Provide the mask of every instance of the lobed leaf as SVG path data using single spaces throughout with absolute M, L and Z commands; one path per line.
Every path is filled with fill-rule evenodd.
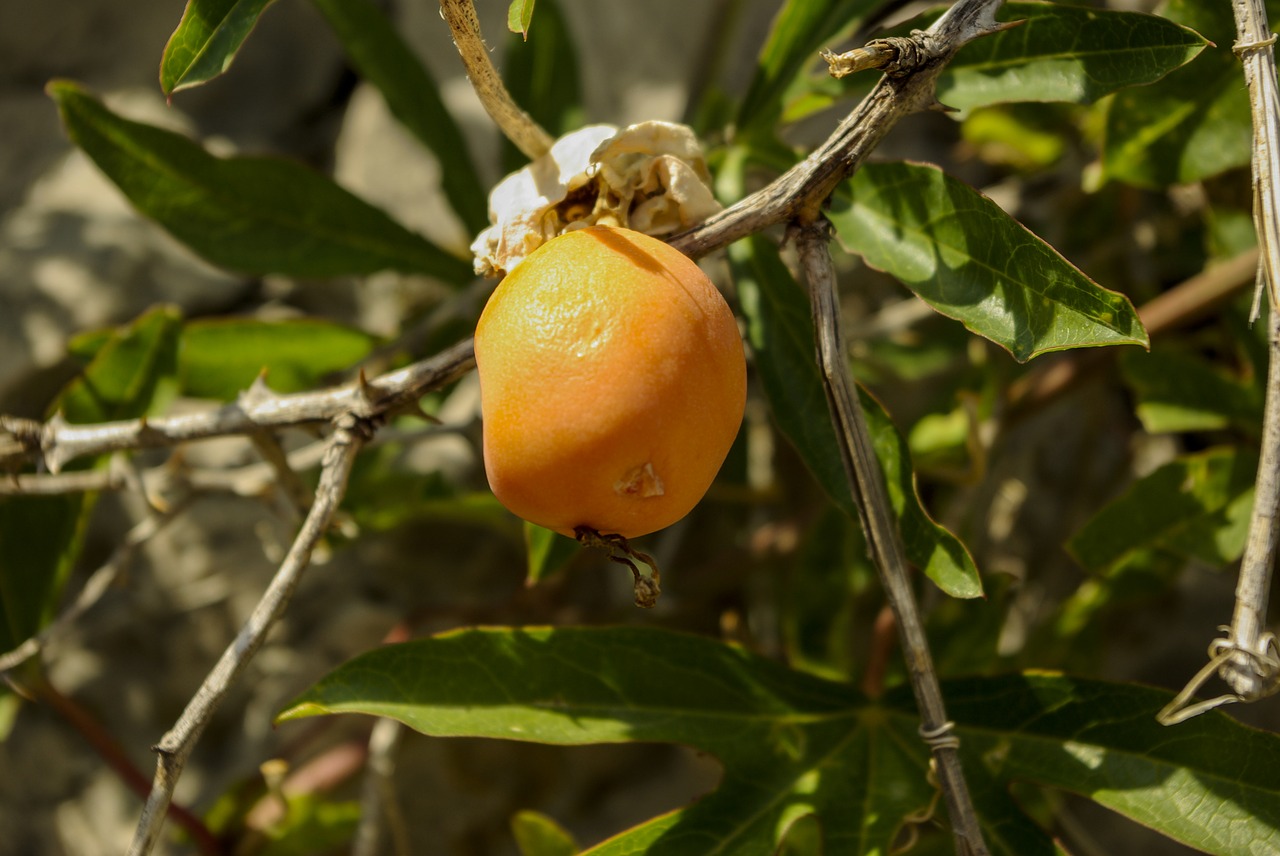
M 263 12 L 273 0 L 189 0 L 178 26 L 170 37 L 163 52 L 160 69 L 160 85 L 166 95 L 205 83 L 226 71 Z
M 441 99 L 438 86 L 428 70 L 398 33 L 386 14 L 370 0 L 312 0 L 343 44 L 345 52 L 360 75 L 380 91 L 391 113 L 433 153 L 440 165 L 442 188 L 452 207 L 469 231 L 476 233 L 488 225 L 486 193 L 471 155 L 472 149 Z
M 1070 541 L 1067 548 L 1086 569 L 1095 573 L 1105 572 L 1146 551 L 1156 551 L 1181 557 L 1194 557 L 1217 567 L 1236 560 L 1242 554 L 1253 502 L 1254 480 L 1258 459 L 1256 451 L 1233 447 L 1222 447 L 1176 459 L 1135 483 L 1123 496 L 1101 509 Z
M 569 745 L 640 741 L 688 744 L 716 756 L 725 770 L 719 787 L 687 808 L 663 815 L 597 845 L 590 854 L 707 854 L 710 842 L 724 855 L 774 853 L 795 822 L 812 815 L 819 820 L 823 852 L 849 854 L 886 853 L 905 818 L 935 797 L 910 691 L 902 686 L 874 702 L 847 685 L 820 680 L 716 641 L 646 628 L 491 628 L 460 631 L 371 651 L 336 669 L 279 714 L 280 721 L 337 712 L 389 716 L 431 736 L 472 736 Z M 943 689 L 961 740 L 966 770 L 974 770 L 979 817 L 997 854 L 1054 854 L 1051 839 L 1018 810 L 1007 791 L 1014 781 L 1070 790 L 1209 853 L 1267 852 L 1280 844 L 1280 738 L 1236 723 L 1215 712 L 1179 726 L 1176 733 L 1156 723 L 1154 715 L 1172 694 L 1150 688 L 1074 679 L 1060 674 L 1029 673 L 946 682 Z
M 857 518 L 857 509 L 845 477 L 844 468 L 815 357 L 815 340 L 807 300 L 772 246 L 761 237 L 731 245 L 729 256 L 758 371 L 778 427 L 794 445 L 823 489 L 847 515 Z M 908 559 L 919 567 L 947 593 L 957 597 L 978 597 L 982 590 L 978 571 L 962 542 L 930 518 L 919 500 L 906 444 L 880 405 L 863 391 L 861 399 Z
M 904 163 L 865 164 L 851 180 L 852 201 L 829 214 L 842 243 L 873 267 L 892 274 L 939 312 L 962 322 L 965 327 L 1007 349 L 1015 359 L 1023 362 L 1045 352 L 1081 347 L 1124 344 L 1148 345 L 1148 337 L 1127 297 L 1098 286 L 1057 252 L 981 194 L 933 166 Z
M 119 117 L 75 83 L 57 80 L 47 86 L 71 138 L 124 193 L 136 207 L 210 262 L 232 270 L 253 275 L 276 273 L 306 278 L 364 274 L 386 269 L 435 276 L 457 285 L 471 280 L 470 264 L 450 255 L 328 179 L 296 163 L 280 159 L 249 157 L 218 158 L 179 134 Z

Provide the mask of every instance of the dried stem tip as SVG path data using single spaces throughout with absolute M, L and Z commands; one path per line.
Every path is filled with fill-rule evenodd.
M 515 103 L 502 81 L 490 58 L 482 37 L 474 6 L 471 0 L 440 0 L 442 16 L 448 24 L 472 85 L 487 112 L 508 139 L 532 161 L 550 151 L 553 140 L 549 134 Z

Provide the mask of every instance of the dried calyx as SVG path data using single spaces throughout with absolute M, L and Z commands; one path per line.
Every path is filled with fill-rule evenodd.
M 710 190 L 710 176 L 696 135 L 685 125 L 649 120 L 620 130 L 612 125 L 590 125 L 559 138 L 548 153 L 501 181 L 490 194 L 490 227 L 481 232 L 472 245 L 477 275 L 494 276 L 509 272 L 534 249 L 564 232 L 596 224 L 627 228 L 654 236 L 672 235 L 696 225 L 721 209 Z

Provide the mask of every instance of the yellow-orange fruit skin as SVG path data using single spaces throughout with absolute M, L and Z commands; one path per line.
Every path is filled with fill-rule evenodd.
M 537 249 L 500 283 L 481 314 L 474 339 L 481 392 L 485 468 L 494 495 L 517 516 L 572 537 L 577 526 L 631 538 L 668 526 L 686 515 L 707 492 L 737 433 L 745 406 L 746 372 L 742 342 L 733 315 L 716 288 L 690 259 L 659 240 L 626 229 L 592 227 L 563 234 Z

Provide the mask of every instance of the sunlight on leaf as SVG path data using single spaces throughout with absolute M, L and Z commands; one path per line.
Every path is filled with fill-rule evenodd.
M 274 0 L 189 0 L 179 24 L 166 45 L 161 62 L 160 77 L 161 88 L 167 95 L 205 83 L 226 71 L 265 9 Z
M 1021 362 L 1047 352 L 1082 347 L 1125 344 L 1146 345 L 1149 340 L 1128 297 L 1100 287 L 1048 245 L 979 193 L 933 166 L 893 162 L 865 164 L 850 182 L 852 200 L 830 213 L 840 241 L 874 268 L 889 272 L 942 314 L 962 322 L 967 328 L 1005 348 Z
M 927 779 L 928 753 L 918 736 L 914 704 L 904 686 L 873 702 L 847 685 L 824 681 L 713 640 L 647 628 L 490 628 L 460 631 L 371 651 L 336 669 L 288 707 L 279 721 L 340 712 L 394 717 L 426 735 L 484 737 L 569 745 L 624 742 L 664 742 L 691 745 L 716 757 L 725 770 L 719 787 L 693 804 L 616 836 L 587 851 L 595 856 L 650 852 L 673 856 L 705 854 L 708 840 L 725 856 L 774 852 L 795 822 L 808 814 L 819 818 L 825 853 L 864 854 L 887 851 L 905 816 L 926 806 L 935 794 Z M 1009 800 L 1007 788 L 1016 781 L 1069 790 L 1209 853 L 1239 853 L 1244 846 L 1280 847 L 1280 737 L 1244 726 L 1214 712 L 1173 729 L 1158 725 L 1153 715 L 1173 694 L 1150 688 L 1077 679 L 1049 672 L 947 681 L 942 688 L 962 742 L 965 767 L 974 773 L 980 819 L 998 854 L 1025 856 L 1054 853 L 1052 842 Z

